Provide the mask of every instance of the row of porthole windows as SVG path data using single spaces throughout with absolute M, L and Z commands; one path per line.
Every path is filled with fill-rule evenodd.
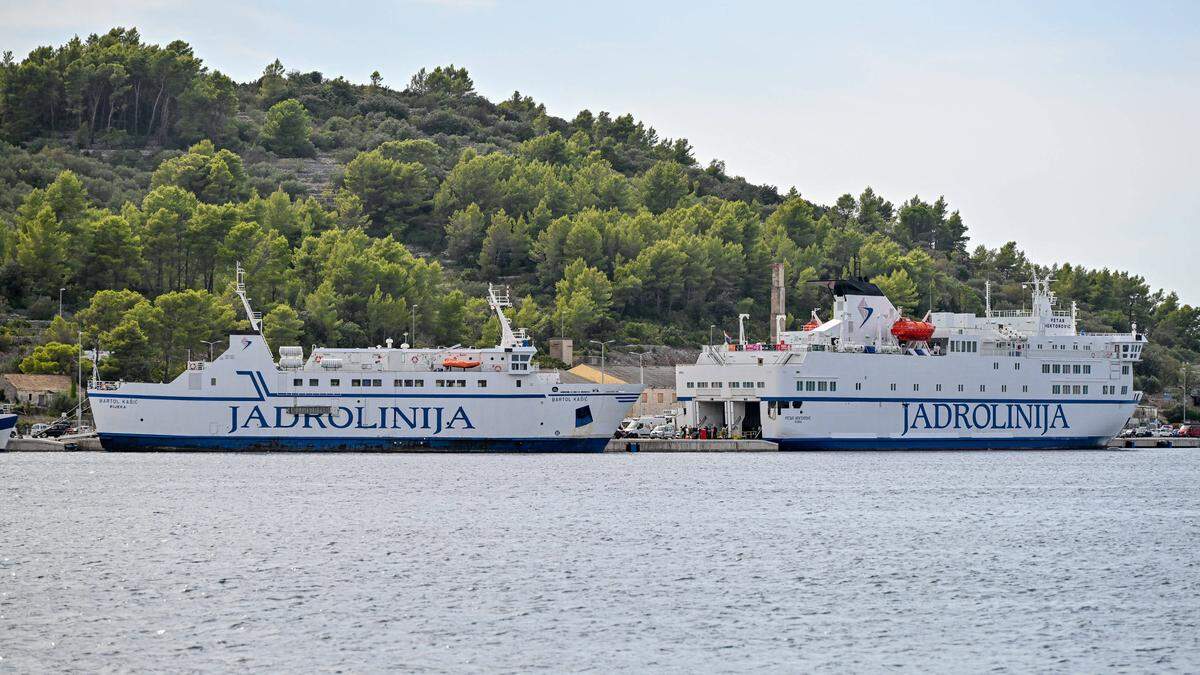
M 797 391 L 818 392 L 837 392 L 837 382 L 824 380 L 804 380 L 795 382 Z
M 1047 364 L 1045 363 L 1041 365 L 1043 374 L 1082 374 L 1087 375 L 1092 373 L 1092 369 L 1091 364 Z
M 729 388 L 734 389 L 740 388 L 747 389 L 759 388 L 760 389 L 765 388 L 765 382 L 737 381 L 731 381 L 727 383 Z M 690 389 L 699 388 L 715 388 L 721 388 L 724 383 L 717 381 L 712 382 L 701 381 L 697 382 L 687 382 L 686 387 Z
M 384 382 L 380 379 L 350 379 L 350 387 L 382 387 Z M 425 387 L 424 379 L 395 379 L 392 385 L 397 388 L 408 387 Z M 435 380 L 436 387 L 451 388 L 463 388 L 467 387 L 467 381 L 463 379 L 445 380 Z M 329 387 L 341 387 L 341 378 L 331 378 L 328 382 Z M 320 379 L 312 378 L 307 381 L 307 387 L 320 387 Z M 301 387 L 305 386 L 304 378 L 293 378 L 293 387 Z M 478 379 L 475 384 L 480 388 L 487 388 L 487 379 Z

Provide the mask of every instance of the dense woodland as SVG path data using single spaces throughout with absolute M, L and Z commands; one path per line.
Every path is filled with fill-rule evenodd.
M 61 288 L 65 310 L 33 344 L 23 345 L 5 369 L 56 373 L 74 368 L 76 329 L 113 354 L 98 365 L 104 377 L 169 378 L 231 328 L 245 327 L 230 290 L 239 260 L 271 344 L 364 345 L 404 339 L 415 314 L 417 344 L 491 343 L 497 336 L 482 296 L 488 280 L 509 283 L 519 300 L 514 319 L 541 341 L 561 333 L 583 344 L 597 337 L 627 343 L 694 345 L 706 340 L 710 323 L 732 332 L 737 312 L 751 313 L 751 336 L 766 338 L 770 262 L 786 263 L 793 327 L 807 320 L 809 308 L 827 309 L 831 298 L 805 280 L 848 274 L 854 263 L 909 313 L 919 316 L 930 308 L 981 312 L 985 279 L 991 281 L 995 308 L 1022 307 L 1031 271 L 1053 272 L 1061 301 L 1078 301 L 1086 330 L 1127 330 L 1135 320 L 1153 342 L 1140 369 L 1140 385 L 1151 392 L 1178 386 L 1183 366 L 1200 352 L 1198 311 L 1128 272 L 1087 269 L 1060 260 L 1034 265 L 1013 242 L 994 250 L 969 246 L 965 219 L 944 200 L 913 196 L 896 204 L 868 188 L 827 205 L 730 175 L 722 162 L 699 165 L 686 138 L 667 139 L 633 116 L 583 110 L 570 120 L 549 115 L 544 106 L 518 92 L 496 104 L 476 94 L 468 70 L 451 65 L 422 70 L 397 84 L 375 72 L 368 85 L 287 68 L 276 60 L 253 82 L 239 83 L 205 65 L 186 42 L 146 45 L 134 29 L 116 29 L 0 61 L 0 312 L 34 320 L 56 316 Z M 10 317 L 1 347 L 13 352 L 23 319 Z

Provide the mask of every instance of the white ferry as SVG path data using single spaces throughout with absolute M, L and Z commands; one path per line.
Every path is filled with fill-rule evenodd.
M 815 316 L 801 331 L 780 331 L 772 344 L 748 344 L 741 329 L 737 343 L 706 346 L 694 365 L 677 366 L 677 391 L 686 408 L 681 424 L 724 429 L 730 434 L 761 435 L 786 450 L 849 449 L 1055 448 L 1101 448 L 1124 427 L 1142 396 L 1133 387 L 1133 369 L 1146 342 L 1134 324 L 1130 333 L 1090 334 L 1076 331 L 1077 307 L 1058 311 L 1049 280 L 1033 277 L 1031 310 L 991 311 L 989 295 L 985 316 L 935 311 L 922 321 L 904 319 L 878 287 L 860 279 L 823 281 L 835 298 L 832 318 L 822 321 Z
M 194 361 L 170 384 L 92 381 L 88 393 L 100 440 L 105 450 L 394 450 L 475 451 L 602 451 L 619 423 L 640 394 L 642 385 L 562 384 L 557 372 L 540 372 L 533 358 L 537 351 L 523 329 L 513 330 L 502 309 L 511 306 L 508 292 L 489 287 L 489 302 L 501 325 L 501 344 L 492 348 L 410 348 L 408 344 L 360 349 L 316 348 L 304 359 L 302 347 L 282 346 L 276 361 L 260 332 L 260 315 L 251 310 L 238 268 L 238 291 L 254 332 L 230 336 L 227 350 L 211 362 Z
M 7 448 L 8 442 L 14 433 L 18 417 L 16 414 L 0 414 L 0 451 L 4 451 Z

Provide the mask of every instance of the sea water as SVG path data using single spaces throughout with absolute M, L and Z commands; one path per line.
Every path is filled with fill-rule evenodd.
M 942 671 L 1195 671 L 1200 668 L 1200 450 L 1154 451 L 587 455 L 0 454 L 0 671 L 508 671 Z

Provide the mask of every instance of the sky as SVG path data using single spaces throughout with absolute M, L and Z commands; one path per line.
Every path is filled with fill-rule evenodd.
M 119 26 L 136 26 L 151 43 L 184 38 L 207 65 L 242 81 L 253 79 L 276 57 L 287 67 L 363 82 L 377 69 L 391 87 L 402 88 L 416 69 L 451 63 L 468 68 L 480 93 L 496 101 L 518 90 L 545 104 L 551 114 L 571 119 L 580 109 L 633 114 L 666 138 L 687 137 L 701 163 L 720 158 L 730 173 L 799 192 L 821 204 L 869 186 L 898 205 L 916 194 L 929 201 L 941 195 L 964 216 L 974 245 L 997 246 L 1013 240 L 1037 263 L 1064 262 L 1129 270 L 1195 304 L 1200 303 L 1200 274 L 1196 270 L 1200 223 L 1200 3 L 1196 2 L 744 2 L 543 2 L 511 0 L 392 0 L 388 2 L 318 2 L 45 0 L 37 3 L 0 0 L 0 48 L 23 56 L 34 47 Z

